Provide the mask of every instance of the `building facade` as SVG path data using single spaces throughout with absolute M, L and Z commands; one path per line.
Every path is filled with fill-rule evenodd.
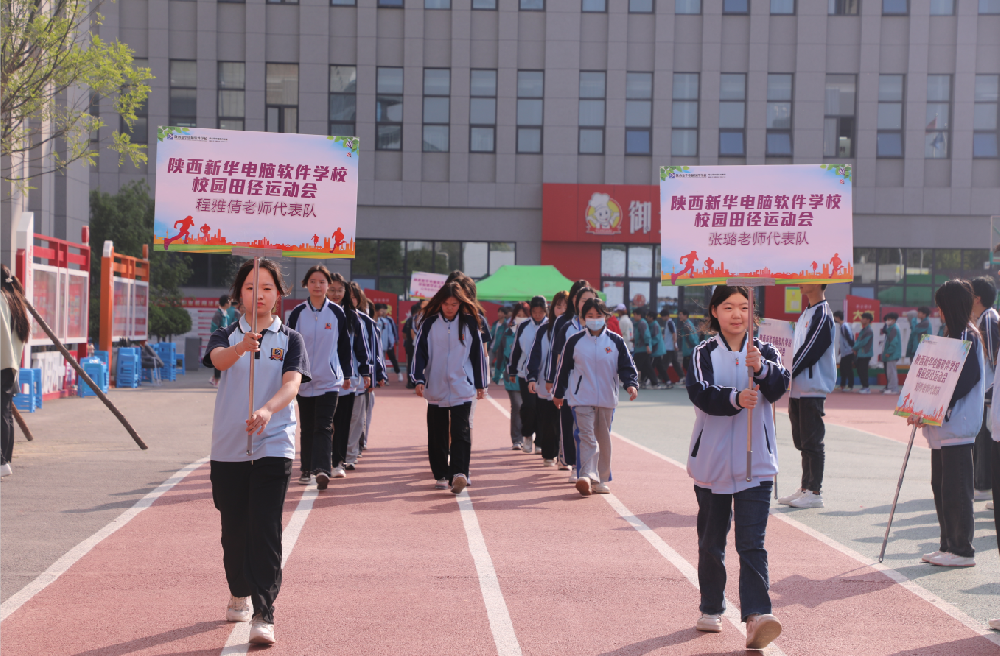
M 1000 214 L 1000 168 L 997 129 L 1000 76 L 1000 0 L 332 0 L 268 1 L 120 0 L 102 7 L 101 37 L 125 41 L 155 74 L 146 115 L 133 138 L 154 145 L 156 125 L 357 135 L 361 142 L 357 261 L 336 265 L 371 287 L 403 294 L 411 271 L 465 270 L 483 277 L 504 263 L 555 264 L 570 278 L 585 276 L 631 301 L 638 294 L 670 304 L 695 301 L 649 288 L 645 249 L 655 265 L 657 234 L 576 248 L 558 234 L 565 209 L 545 201 L 547 190 L 655 189 L 660 165 L 722 165 L 844 162 L 854 165 L 855 294 L 880 298 L 896 306 L 929 303 L 933 285 L 952 275 L 981 274 L 989 262 L 990 216 Z M 101 157 L 90 186 L 111 192 L 130 180 L 145 178 L 155 187 L 153 168 L 118 167 L 117 158 Z M 203 259 L 191 284 L 205 297 L 224 287 L 225 262 Z M 116 122 L 109 105 L 97 105 L 109 124 Z

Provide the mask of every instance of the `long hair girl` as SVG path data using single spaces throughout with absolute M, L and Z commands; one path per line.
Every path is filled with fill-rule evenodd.
M 469 315 L 475 322 L 477 329 L 481 330 L 481 324 L 480 315 L 474 303 L 468 296 L 462 286 L 457 281 L 444 284 L 427 305 L 422 312 L 425 317 L 433 316 L 441 312 L 441 308 L 444 302 L 452 298 L 456 299 L 459 303 L 459 313 Z M 464 334 L 459 334 L 460 341 L 464 344 Z
M 30 334 L 30 324 L 22 287 L 20 281 L 12 275 L 7 265 L 0 265 L 0 288 L 10 310 L 12 330 L 22 342 L 26 342 Z

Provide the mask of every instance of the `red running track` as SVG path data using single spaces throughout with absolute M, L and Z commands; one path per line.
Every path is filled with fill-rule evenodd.
M 497 654 L 497 649 L 459 506 L 453 494 L 433 490 L 424 447 L 423 401 L 401 390 L 379 391 L 372 445 L 357 470 L 319 495 L 289 558 L 276 608 L 277 643 L 269 654 Z M 744 638 L 728 623 L 721 634 L 702 634 L 693 629 L 699 596 L 687 578 L 626 521 L 604 497 L 580 498 L 561 471 L 541 467 L 541 458 L 510 451 L 507 419 L 487 400 L 477 408 L 470 496 L 522 654 L 742 654 Z M 2 624 L 3 654 L 115 656 L 127 654 L 219 655 L 234 626 L 223 621 L 228 594 L 222 570 L 218 525 L 205 466 L 196 470 L 6 619 Z M 780 520 L 771 522 L 768 538 L 775 611 L 786 629 L 776 646 L 786 654 L 997 654 L 999 647 L 882 575 Z M 615 440 L 613 495 L 691 565 L 697 562 L 692 484 L 683 470 L 624 441 Z M 737 557 L 730 552 L 728 599 L 736 603 Z M 305 488 L 292 484 L 285 509 L 287 523 Z

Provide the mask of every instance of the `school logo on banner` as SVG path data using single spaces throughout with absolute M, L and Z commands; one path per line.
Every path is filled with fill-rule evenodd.
M 270 358 L 272 360 L 283 361 L 284 350 L 280 348 L 272 348 Z
M 586 232 L 591 234 L 604 235 L 621 234 L 621 226 L 622 216 L 620 204 L 605 193 L 595 192 L 588 203 L 585 215 L 585 219 L 587 226 Z

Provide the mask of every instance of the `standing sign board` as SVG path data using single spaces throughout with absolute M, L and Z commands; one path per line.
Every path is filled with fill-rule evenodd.
M 414 271 L 411 275 L 410 290 L 410 297 L 418 299 L 431 299 L 441 288 L 447 279 L 447 275 Z
M 761 321 L 758 331 L 758 338 L 763 342 L 772 344 L 781 356 L 782 365 L 790 370 L 793 357 L 794 329 L 792 324 L 786 321 L 765 318 Z
M 941 426 L 967 356 L 970 350 L 972 342 L 933 335 L 925 335 L 918 346 L 914 359 L 903 386 L 894 414 L 905 417 L 914 416 L 921 418 L 926 425 Z
M 234 247 L 279 250 L 283 256 L 330 259 L 354 257 L 358 183 L 358 138 L 285 133 L 249 132 L 194 128 L 159 127 L 156 157 L 156 203 L 154 221 L 154 250 L 202 253 L 231 253 Z
M 824 164 L 820 165 L 661 167 L 661 280 L 664 285 L 698 285 L 721 284 L 738 277 L 772 280 L 777 284 L 807 284 L 849 282 L 853 280 L 852 173 L 851 165 Z

